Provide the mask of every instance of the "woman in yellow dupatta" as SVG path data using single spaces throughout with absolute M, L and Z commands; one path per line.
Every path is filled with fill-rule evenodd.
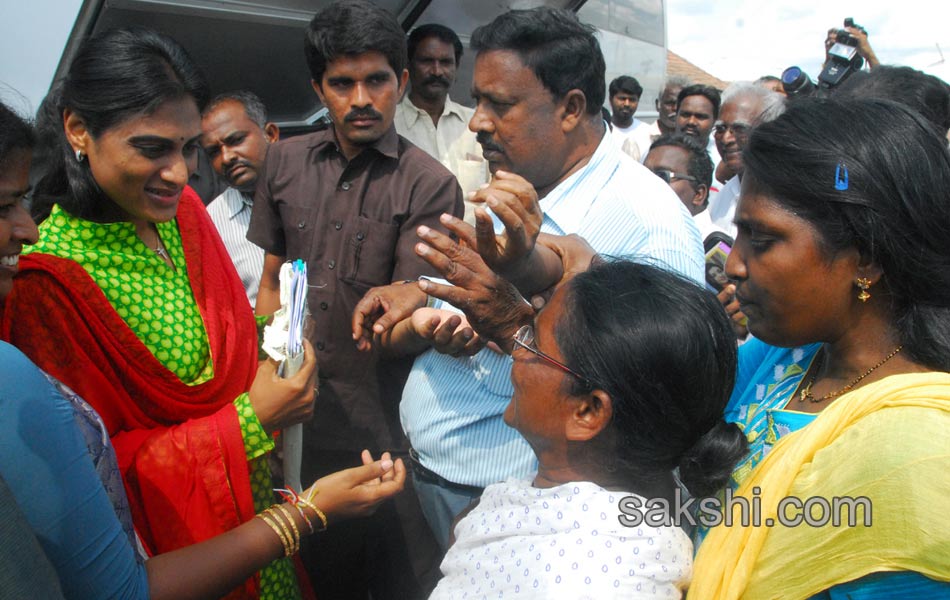
M 950 477 L 950 273 L 950 201 L 950 154 L 947 145 L 919 115 L 894 103 L 869 100 L 800 102 L 777 120 L 757 128 L 743 154 L 745 169 L 736 217 L 739 233 L 726 267 L 756 340 L 742 347 L 736 388 L 726 416 L 744 429 L 753 452 L 734 474 L 735 493 L 760 504 L 759 526 L 740 526 L 741 506 L 731 506 L 737 525 L 713 527 L 700 548 L 688 597 L 702 599 L 950 597 Z M 838 515 L 842 523 L 824 522 Z

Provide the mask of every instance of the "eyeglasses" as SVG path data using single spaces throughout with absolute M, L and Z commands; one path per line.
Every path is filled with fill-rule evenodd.
M 583 383 L 589 387 L 593 387 L 591 380 L 570 368 L 559 361 L 537 349 L 535 342 L 535 333 L 532 325 L 524 325 L 517 331 L 513 337 L 515 344 L 543 359 L 552 365 L 569 374 L 577 378 Z
M 652 169 L 652 172 L 669 185 L 672 181 L 683 180 L 694 183 L 698 183 L 698 178 L 686 174 L 678 173 L 665 169 Z
M 717 122 L 713 127 L 715 135 L 722 135 L 731 130 L 732 134 L 736 137 L 743 137 L 748 135 L 752 129 L 751 125 L 743 123 L 735 123 L 729 124 L 721 122 Z

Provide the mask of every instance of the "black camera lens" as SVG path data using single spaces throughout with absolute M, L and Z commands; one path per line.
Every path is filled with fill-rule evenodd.
M 784 70 L 781 77 L 783 88 L 788 96 L 810 95 L 815 89 L 814 84 L 806 73 L 796 66 L 792 66 Z

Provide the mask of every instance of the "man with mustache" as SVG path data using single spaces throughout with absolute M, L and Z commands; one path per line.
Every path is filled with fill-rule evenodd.
M 714 124 L 719 115 L 721 99 L 719 90 L 710 86 L 699 84 L 695 84 L 682 89 L 677 97 L 676 124 L 676 131 L 693 137 L 706 146 L 715 168 L 721 160 L 714 141 L 710 137 Z
M 617 256 L 635 256 L 658 263 L 700 282 L 704 277 L 702 243 L 693 220 L 668 185 L 618 148 L 603 120 L 605 61 L 593 27 L 579 22 L 574 12 L 545 7 L 510 11 L 474 31 L 471 46 L 477 52 L 472 89 L 477 106 L 469 126 L 475 132 L 494 176 L 492 183 L 476 195 L 491 208 L 502 209 L 502 200 L 514 196 L 523 210 L 541 214 L 541 232 L 556 235 L 576 234 L 584 237 L 597 252 Z M 503 415 L 513 392 L 510 379 L 511 358 L 486 348 L 470 356 L 455 357 L 436 350 L 459 354 L 460 348 L 440 342 L 441 328 L 434 333 L 416 328 L 414 335 L 429 338 L 433 347 L 416 358 L 400 402 L 401 421 L 413 447 L 411 471 L 424 512 L 443 548 L 447 546 L 451 521 L 486 485 L 511 477 L 525 477 L 537 469 L 535 455 L 521 434 L 504 424 Z M 360 336 L 363 316 L 374 319 L 373 304 L 402 291 L 392 288 L 369 291 L 354 318 L 354 334 Z M 378 326 L 406 315 L 405 305 L 400 305 L 399 314 L 383 314 L 377 321 Z M 419 290 L 416 306 L 426 305 L 426 295 Z M 453 309 L 436 301 L 434 308 Z M 446 327 L 456 317 L 445 317 Z
M 463 46 L 457 34 L 447 27 L 437 24 L 427 24 L 415 28 L 408 37 L 408 49 L 410 89 L 397 106 L 394 122 L 398 133 L 438 160 L 457 177 L 465 199 L 489 179 L 488 169 L 474 135 L 467 127 L 474 110 L 455 102 L 449 96 L 449 91 L 455 81 Z M 474 224 L 473 210 L 474 205 L 466 202 L 466 220 Z
M 316 417 L 304 426 L 302 480 L 308 481 L 339 469 L 337 465 L 352 464 L 362 450 L 406 452 L 396 407 L 408 365 L 357 352 L 348 325 L 355 306 L 368 288 L 414 279 L 434 272 L 413 250 L 418 226 L 443 230 L 438 217 L 445 212 L 461 217 L 464 206 L 456 179 L 436 160 L 397 134 L 392 119 L 408 78 L 405 35 L 392 13 L 366 0 L 340 0 L 318 11 L 306 30 L 305 50 L 314 90 L 329 112 L 331 125 L 324 130 L 280 141 L 271 148 L 257 188 L 248 238 L 266 251 L 256 313 L 268 316 L 279 307 L 279 269 L 286 260 L 305 259 L 309 281 L 308 305 L 315 325 L 309 337 L 317 355 L 319 381 Z M 300 555 L 320 598 L 410 599 L 424 597 L 434 584 L 439 555 L 409 486 L 405 492 L 381 506 L 373 516 L 336 528 L 331 521 L 328 531 L 309 538 Z
M 251 306 L 255 306 L 264 260 L 264 250 L 247 240 L 246 235 L 250 222 L 254 191 L 270 145 L 279 139 L 279 130 L 276 124 L 267 120 L 266 108 L 260 98 L 248 91 L 237 91 L 219 95 L 211 101 L 202 116 L 202 145 L 216 173 L 228 182 L 229 187 L 206 207 L 240 276 Z

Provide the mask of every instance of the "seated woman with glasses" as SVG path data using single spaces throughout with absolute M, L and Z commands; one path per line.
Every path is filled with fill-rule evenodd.
M 691 578 L 692 545 L 684 530 L 669 521 L 655 526 L 640 521 L 648 499 L 661 499 L 673 507 L 677 488 L 673 470 L 694 497 L 711 496 L 724 485 L 736 460 L 744 454 L 746 442 L 737 428 L 722 421 L 722 412 L 732 387 L 735 365 L 735 342 L 731 327 L 716 299 L 694 283 L 656 267 L 624 261 L 600 264 L 560 287 L 532 324 L 523 324 L 506 346 L 512 349 L 514 393 L 504 419 L 524 436 L 538 457 L 539 469 L 533 480 L 510 480 L 487 487 L 478 504 L 454 528 L 455 541 L 441 566 L 444 576 L 431 598 L 450 598 L 464 591 L 474 595 L 520 592 L 536 597 L 650 597 L 679 598 Z

